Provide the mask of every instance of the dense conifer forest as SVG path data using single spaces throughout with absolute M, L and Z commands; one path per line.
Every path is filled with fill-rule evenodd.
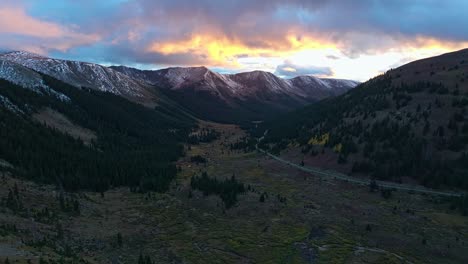
M 19 87 L 4 80 L 0 80 L 0 95 L 20 108 L 20 112 L 15 112 L 0 106 L 0 157 L 13 165 L 16 174 L 29 179 L 47 183 L 56 183 L 68 190 L 76 190 L 84 188 L 97 191 L 103 191 L 113 186 L 129 186 L 143 190 L 166 191 L 177 170 L 173 162 L 183 155 L 182 143 L 188 141 L 190 132 L 196 123 L 179 109 L 170 109 L 163 111 L 148 108 L 112 94 L 98 91 L 73 87 L 48 76 L 43 76 L 45 83 L 56 91 L 69 97 L 71 101 L 61 100 L 43 90 L 36 92 Z M 50 108 L 66 116 L 75 124 L 95 132 L 98 138 L 87 147 L 82 141 L 32 120 L 31 115 L 46 107 Z

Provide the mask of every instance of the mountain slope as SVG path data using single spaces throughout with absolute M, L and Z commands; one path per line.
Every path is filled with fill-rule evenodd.
M 16 63 L 6 60 L 0 59 L 0 78 L 7 80 L 11 82 L 29 89 L 39 89 L 46 86 L 44 83 L 42 78 L 40 74 L 28 68 L 22 66 Z
M 15 84 L 31 90 L 37 93 L 42 94 L 51 95 L 63 101 L 69 101 L 70 99 L 65 95 L 59 92 L 58 92 L 46 85 L 41 75 L 35 71 L 13 62 L 0 59 L 0 78 L 11 82 Z
M 268 130 L 262 147 L 278 152 L 292 146 L 297 146 L 294 151 L 302 151 L 305 155 L 305 160 L 320 166 L 338 168 L 342 171 L 384 180 L 406 181 L 415 180 L 432 187 L 450 186 L 468 189 L 468 118 L 467 113 L 468 99 L 468 49 L 447 54 L 410 63 L 360 85 L 342 96 L 330 98 L 267 123 L 257 131 L 259 135 Z
M 0 159 L 13 165 L 14 174 L 40 182 L 55 183 L 68 190 L 87 189 L 103 191 L 112 186 L 129 186 L 135 189 L 165 191 L 176 173 L 174 162 L 184 153 L 182 143 L 188 141 L 190 131 L 195 125 L 195 121 L 177 108 L 162 107 L 148 108 L 111 93 L 88 89 L 79 89 L 49 76 L 36 73 L 20 65 L 12 63 L 0 64 L 9 73 L 0 79 Z M 5 76 L 16 77 L 12 80 L 19 84 L 26 85 L 37 82 L 40 86 L 24 87 L 4 79 Z
M 339 95 L 355 86 L 357 82 L 345 80 L 321 79 L 309 76 L 304 76 L 288 80 L 282 79 L 268 72 L 258 71 L 235 74 L 221 74 L 213 72 L 205 67 L 190 67 L 186 68 L 176 67 L 153 71 L 143 71 L 122 66 L 110 67 L 131 77 L 159 87 L 171 98 L 188 108 L 202 118 L 223 122 L 242 122 L 263 119 L 269 116 L 294 109 L 327 97 Z
M 38 72 L 45 74 L 77 87 L 84 87 L 106 92 L 110 92 L 114 94 L 124 96 L 131 99 L 136 100 L 150 101 L 154 95 L 148 85 L 143 84 L 119 72 L 103 66 L 95 64 L 82 62 L 53 59 L 26 52 L 18 51 L 0 54 L 0 60 L 13 62 Z

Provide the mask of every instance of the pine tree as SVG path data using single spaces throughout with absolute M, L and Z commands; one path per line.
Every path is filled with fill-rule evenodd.
M 371 180 L 370 184 L 369 185 L 370 191 L 373 192 L 379 188 L 379 187 L 376 181 L 375 180 Z
M 119 232 L 116 237 L 117 241 L 117 244 L 119 248 L 122 247 L 123 243 L 123 239 L 121 233 Z
M 145 260 L 145 264 L 152 264 L 152 262 L 150 256 L 146 256 Z
M 64 236 L 64 232 L 61 224 L 59 223 L 56 224 L 57 239 L 61 240 L 61 238 L 62 240 Z
M 265 195 L 266 194 L 262 193 L 259 199 L 259 201 L 263 203 L 264 201 L 265 203 Z
M 80 205 L 78 200 L 74 200 L 73 204 L 73 208 L 74 212 L 78 214 L 79 216 L 80 212 Z
M 16 182 L 15 181 L 14 188 L 14 193 L 17 199 L 19 199 L 19 190 Z

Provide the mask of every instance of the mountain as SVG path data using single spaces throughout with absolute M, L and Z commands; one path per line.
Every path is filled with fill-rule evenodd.
M 15 84 L 31 90 L 39 94 L 51 95 L 63 101 L 69 101 L 70 99 L 65 95 L 59 92 L 58 92 L 46 85 L 41 75 L 35 71 L 13 62 L 0 59 L 0 79 L 6 80 Z
M 235 74 L 221 74 L 211 71 L 205 67 L 191 67 L 185 68 L 177 67 L 154 71 L 144 71 L 122 66 L 116 67 L 105 67 L 97 64 L 73 61 L 54 59 L 31 53 L 19 51 L 0 54 L 0 61 L 3 65 L 1 74 L 8 80 L 23 86 L 43 86 L 37 77 L 38 73 L 46 74 L 71 85 L 81 88 L 90 88 L 98 91 L 109 92 L 150 107 L 169 104 L 173 107 L 180 108 L 177 104 L 182 106 L 200 119 L 205 119 L 219 122 L 247 124 L 255 120 L 262 120 L 280 113 L 286 112 L 319 100 L 344 93 L 355 86 L 357 82 L 347 80 L 321 79 L 310 76 L 303 76 L 291 79 L 282 79 L 271 73 L 258 71 Z M 8 74 L 8 70 L 18 65 L 25 67 L 25 72 L 17 75 Z
M 12 62 L 33 70 L 40 73 L 46 74 L 67 83 L 77 87 L 84 87 L 106 92 L 110 92 L 114 94 L 123 96 L 136 101 L 148 102 L 152 101 L 154 96 L 153 89 L 147 85 L 131 78 L 126 75 L 107 67 L 96 64 L 83 62 L 54 59 L 27 52 L 20 51 L 17 51 L 0 54 L 0 60 Z M 17 77 L 22 79 L 22 76 Z
M 225 100 L 233 98 L 247 99 L 250 96 L 263 93 L 280 94 L 286 94 L 290 96 L 295 96 L 308 99 L 321 99 L 343 93 L 360 83 L 355 81 L 335 79 L 321 79 L 311 76 L 301 76 L 291 79 L 282 79 L 269 72 L 257 71 L 234 74 L 221 74 L 213 72 L 205 67 L 176 67 L 153 71 L 143 70 L 122 66 L 112 66 L 111 68 L 139 80 L 142 80 L 153 85 L 159 85 L 164 88 L 172 90 L 195 89 L 201 91 L 209 91 L 220 96 Z M 226 98 L 222 96 L 227 94 L 232 98 Z
M 32 90 L 36 89 L 40 89 L 42 87 L 46 87 L 40 74 L 34 71 L 19 64 L 6 60 L 0 59 L 0 78 L 4 79 L 16 84 Z
M 183 155 L 183 148 L 182 144 L 189 141 L 192 129 L 196 127 L 196 122 L 182 110 L 169 104 L 153 108 L 149 108 L 118 95 L 96 89 L 79 89 L 45 74 L 36 72 L 19 64 L 9 61 L 0 60 L 0 161 L 12 165 L 7 169 L 18 176 L 44 183 L 54 183 L 67 190 L 85 189 L 99 191 L 103 191 L 113 186 L 129 186 L 136 189 L 160 191 L 166 190 L 178 171 L 173 163 Z
M 321 79 L 310 76 L 303 76 L 288 80 L 280 78 L 268 72 L 257 71 L 235 74 L 221 74 L 211 71 L 205 67 L 171 68 L 155 71 L 143 71 L 122 66 L 116 67 L 105 67 L 97 64 L 82 62 L 54 59 L 31 53 L 19 51 L 0 54 L 3 76 L 14 83 L 25 86 L 42 86 L 33 77 L 39 73 L 45 74 L 77 87 L 87 88 L 115 94 L 144 105 L 152 107 L 163 104 L 170 104 L 175 108 L 178 103 L 199 118 L 228 123 L 241 123 L 246 124 L 256 120 L 262 120 L 279 113 L 286 112 L 331 96 L 335 96 L 343 93 L 355 86 L 357 82 L 345 80 Z M 23 74 L 15 75 L 8 74 L 8 70 L 15 65 L 20 65 L 30 70 Z M 23 83 L 30 80 L 32 83 Z
M 346 173 L 383 180 L 392 180 L 400 182 L 416 181 L 431 187 L 452 187 L 468 189 L 468 122 L 468 49 L 416 61 L 389 71 L 362 84 L 343 95 L 328 99 L 285 115 L 264 124 L 256 132 L 258 136 L 268 131 L 261 146 L 275 153 L 302 153 L 306 163 L 342 171 Z
M 357 82 L 347 80 L 321 79 L 310 76 L 303 76 L 291 79 L 282 79 L 269 72 L 257 71 L 234 74 L 221 74 L 211 71 L 205 67 L 190 67 L 186 68 L 176 67 L 153 71 L 144 71 L 123 66 L 110 67 L 133 78 L 159 87 L 170 97 L 201 117 L 215 121 L 225 122 L 240 121 L 249 121 L 263 119 L 274 114 L 291 110 L 330 96 L 335 96 L 343 93 L 357 85 Z

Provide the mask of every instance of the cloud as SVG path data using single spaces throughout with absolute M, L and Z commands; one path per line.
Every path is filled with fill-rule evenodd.
M 304 66 L 300 65 L 296 65 L 289 61 L 286 61 L 282 64 L 277 66 L 275 73 L 277 75 L 281 77 L 288 78 L 290 78 L 303 75 L 311 75 L 321 77 L 325 77 L 333 75 L 331 68 L 327 67 L 314 66 L 310 65 Z
M 30 17 L 25 14 L 24 10 L 19 7 L 9 7 L 5 8 L 0 8 L 0 34 L 5 34 L 5 33 L 31 36 L 34 37 L 42 37 L 46 38 L 51 37 L 60 37 L 65 34 L 64 29 L 57 25 L 53 23 L 46 22 Z
M 120 6 L 127 12 L 117 12 L 119 31 L 119 39 L 115 39 L 114 45 L 134 47 L 131 53 L 140 53 L 143 58 L 153 57 L 162 58 L 162 62 L 153 63 L 175 63 L 181 57 L 187 57 L 186 65 L 201 64 L 234 68 L 240 67 L 238 58 L 243 57 L 287 57 L 294 53 L 317 48 L 334 48 L 349 58 L 356 59 L 363 55 L 381 54 L 385 52 L 433 46 L 433 40 L 438 40 L 437 45 L 457 49 L 463 47 L 468 41 L 468 29 L 461 25 L 466 24 L 467 20 L 458 7 L 467 5 L 461 1 L 456 4 L 442 4 L 438 1 L 401 1 L 370 1 L 331 0 L 311 1 L 300 0 L 284 1 L 223 1 L 203 0 L 199 1 L 179 0 L 132 0 Z M 138 45 L 133 44 L 135 39 L 139 41 Z M 459 23 L 451 24 L 452 20 Z
M 0 37 L 3 49 L 21 49 L 39 53 L 47 53 L 47 51 L 54 49 L 64 51 L 76 46 L 84 45 L 95 42 L 99 40 L 99 36 L 95 34 L 85 34 L 77 32 L 70 28 L 65 27 L 56 23 L 45 21 L 29 16 L 21 6 L 15 6 L 9 5 L 7 6 L 0 6 Z
M 367 0 L 356 1 L 352 0 L 244 0 L 230 1 L 208 0 L 108 0 L 104 1 L 84 0 L 80 1 L 70 0 L 3 0 L 0 4 L 0 48 L 26 49 L 72 59 L 88 59 L 109 63 L 128 63 L 164 66 L 178 65 L 182 66 L 201 65 L 232 70 L 251 69 L 254 60 L 260 61 L 256 67 L 264 66 L 273 72 L 284 60 L 311 50 L 323 52 L 325 60 L 313 63 L 323 68 L 332 68 L 334 73 L 345 71 L 335 71 L 336 66 L 345 69 L 343 61 L 358 61 L 369 56 L 379 56 L 383 54 L 404 53 L 406 57 L 419 57 L 407 53 L 430 49 L 439 52 L 460 49 L 468 45 L 468 18 L 464 12 L 468 7 L 468 1 L 404 0 L 383 1 Z M 383 68 L 389 65 L 380 64 L 375 67 Z
M 327 55 L 326 58 L 334 60 L 336 60 L 341 59 L 337 56 L 333 55 Z

